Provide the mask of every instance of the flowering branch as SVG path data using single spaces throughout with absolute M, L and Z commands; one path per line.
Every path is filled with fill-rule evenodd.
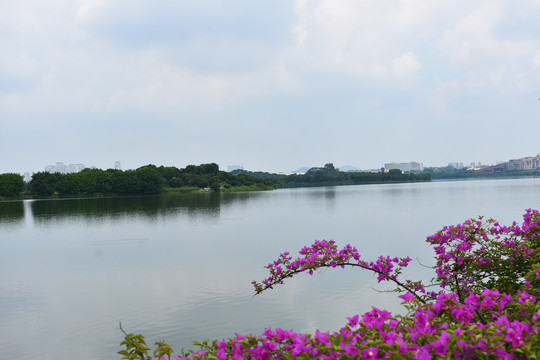
M 338 267 L 345 268 L 346 266 L 357 267 L 374 272 L 377 276 L 378 282 L 384 281 L 392 281 L 404 290 L 414 295 L 420 302 L 425 303 L 425 296 L 419 295 L 426 293 L 423 284 L 419 281 L 416 282 L 408 280 L 404 282 L 398 280 L 398 276 L 401 272 L 403 268 L 407 266 L 412 259 L 408 257 L 404 258 L 393 258 L 381 256 L 375 261 L 369 262 L 360 259 L 360 255 L 355 247 L 347 244 L 343 249 L 339 250 L 334 240 L 316 240 L 314 244 L 309 247 L 305 247 L 299 252 L 301 256 L 294 260 L 287 252 L 282 253 L 277 260 L 264 267 L 270 270 L 270 276 L 261 282 L 253 281 L 256 295 L 278 284 L 283 284 L 285 279 L 290 278 L 299 273 L 306 272 L 313 276 L 314 270 L 322 268 L 334 268 Z

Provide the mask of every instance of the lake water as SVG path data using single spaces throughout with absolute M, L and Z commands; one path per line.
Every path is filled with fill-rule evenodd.
M 433 265 L 432 252 L 424 239 L 444 226 L 483 214 L 506 223 L 521 222 L 525 208 L 540 208 L 540 178 L 465 181 L 289 189 L 252 193 L 179 195 L 124 198 L 0 202 L 0 359 L 121 359 L 116 353 L 123 338 L 118 326 L 120 320 L 126 331 L 145 334 L 149 344 L 165 338 L 176 350 L 191 348 L 191 341 L 229 337 L 235 332 L 260 334 L 266 327 L 278 327 L 300 331 L 334 330 L 344 325 L 348 316 L 369 311 L 372 305 L 399 313 L 401 309 L 395 294 L 379 291 L 392 288 L 389 284 L 378 284 L 370 272 L 334 269 L 298 277 L 255 297 L 251 280 L 262 280 L 267 274 L 263 267 L 287 249 L 293 254 L 316 239 L 334 239 L 340 246 L 351 242 L 368 260 L 379 255 L 410 256 L 425 265 Z M 415 262 L 405 275 L 411 278 L 429 280 L 434 273 Z

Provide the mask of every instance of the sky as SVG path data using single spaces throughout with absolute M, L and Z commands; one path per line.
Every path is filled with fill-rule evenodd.
M 488 164 L 540 153 L 540 1 L 536 0 L 295 0 L 250 1 L 182 0 L 0 0 L 0 173 L 44 170 L 45 166 L 56 162 L 77 163 L 108 169 L 120 160 L 123 169 L 132 169 L 149 164 L 184 167 L 188 165 L 215 162 L 225 171 L 228 165 L 239 164 L 251 171 L 290 172 L 302 167 L 321 166 L 330 162 L 337 166 L 350 165 L 363 169 L 380 168 L 384 163 L 418 161 L 427 166 L 444 166 L 451 162 L 480 162 Z

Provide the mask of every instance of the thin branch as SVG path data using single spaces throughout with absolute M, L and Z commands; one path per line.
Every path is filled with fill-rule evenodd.
M 119 328 L 124 334 L 126 336 L 128 335 L 124 330 L 122 327 L 121 321 L 119 321 Z
M 460 288 L 459 283 L 457 276 L 457 271 L 454 271 L 454 277 L 456 284 L 456 290 L 458 297 L 461 303 L 463 300 L 462 293 Z M 479 309 L 474 308 L 475 313 L 477 314 L 482 324 L 486 324 L 486 322 L 483 316 L 478 310 Z
M 429 266 L 425 265 L 419 261 L 421 260 L 418 259 L 418 257 L 416 257 L 417 262 L 422 266 L 426 268 L 433 269 L 436 267 L 434 266 Z
M 385 276 L 385 280 L 389 280 L 392 281 L 407 291 L 413 294 L 421 303 L 426 304 L 425 300 L 419 295 L 411 288 L 396 279 L 394 279 L 388 275 L 382 272 L 369 267 L 354 263 L 336 263 L 336 267 L 341 266 L 348 266 L 359 267 L 363 269 L 372 271 L 378 274 Z M 304 272 L 311 269 L 304 269 L 302 270 L 295 270 L 290 273 L 285 277 L 279 280 L 277 280 L 267 285 L 255 294 L 256 295 L 260 293 L 265 290 L 273 288 L 274 285 L 280 284 L 283 280 L 287 278 L 292 277 L 296 274 Z M 328 268 L 333 266 L 325 264 L 318 266 L 318 268 Z

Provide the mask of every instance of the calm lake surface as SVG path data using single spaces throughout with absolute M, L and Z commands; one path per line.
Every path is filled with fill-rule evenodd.
M 163 338 L 176 349 L 192 348 L 191 341 L 229 337 L 235 332 L 260 334 L 266 327 L 278 327 L 300 331 L 334 330 L 344 325 L 348 316 L 369 311 L 372 305 L 396 312 L 402 311 L 395 294 L 376 291 L 393 288 L 388 284 L 378 284 L 371 274 L 357 270 L 339 269 L 300 276 L 256 297 L 250 281 L 266 278 L 264 266 L 287 249 L 293 254 L 316 239 L 333 239 L 340 245 L 351 243 L 369 260 L 381 254 L 417 258 L 423 265 L 433 265 L 432 252 L 424 239 L 446 225 L 454 224 L 479 215 L 496 218 L 503 223 L 521 222 L 525 208 L 540 208 L 540 178 L 522 179 L 488 180 L 289 189 L 252 193 L 178 195 L 123 198 L 0 202 L 0 359 L 121 359 L 116 353 L 123 338 L 118 326 L 120 320 L 126 331 L 145 334 L 150 345 Z M 405 275 L 411 278 L 430 280 L 434 273 L 415 262 Z

